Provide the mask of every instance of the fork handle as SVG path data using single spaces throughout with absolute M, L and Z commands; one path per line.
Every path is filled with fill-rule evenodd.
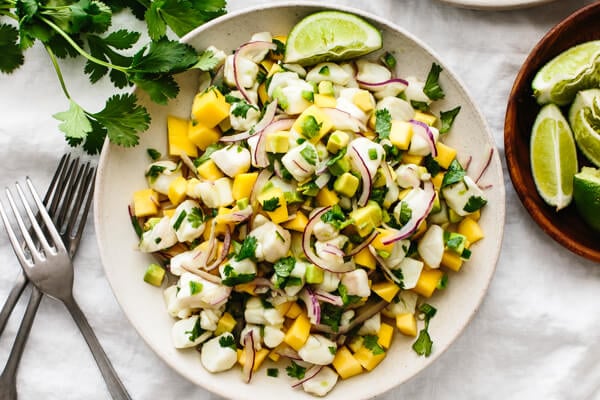
M 0 312 L 0 336 L 1 336 L 5 328 L 11 314 L 28 281 L 25 275 L 21 269 L 20 273 L 15 282 Z
M 114 400 L 131 400 L 131 398 L 122 382 L 118 376 L 115 370 L 88 322 L 86 317 L 73 297 L 71 297 L 63 301 L 79 328 L 85 339 L 99 368 L 111 395 Z

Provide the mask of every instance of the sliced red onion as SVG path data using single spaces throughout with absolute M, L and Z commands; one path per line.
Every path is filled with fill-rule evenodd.
M 265 109 L 265 112 L 261 120 L 256 123 L 251 129 L 234 135 L 222 136 L 219 140 L 222 142 L 235 142 L 247 139 L 259 133 L 274 121 L 277 108 L 277 102 L 276 101 L 269 103 Z
M 353 256 L 357 254 L 361 251 L 366 247 L 372 243 L 372 242 L 379 233 L 379 232 L 380 231 L 374 230 L 373 231 L 362 243 L 357 246 L 347 255 L 352 256 Z
M 330 119 L 333 125 L 336 129 L 352 131 L 357 133 L 362 132 L 366 132 L 367 128 L 365 124 L 361 121 L 356 118 L 349 113 L 336 108 L 325 107 L 321 109 Z
M 245 379 L 246 383 L 249 383 L 252 377 L 254 367 L 255 363 L 256 353 L 254 342 L 253 331 L 251 330 L 244 336 L 244 347 L 245 357 L 243 369 L 243 375 Z
M 344 257 L 345 255 L 343 251 L 341 249 L 334 245 L 330 243 L 326 243 L 324 247 L 323 252 L 325 252 L 332 255 L 340 257 Z
M 208 303 L 212 306 L 220 306 L 224 304 L 229 299 L 231 292 L 231 288 L 228 287 L 227 289 L 221 297 L 219 298 L 214 299 Z
M 437 149 L 435 143 L 435 138 L 429 126 L 423 122 L 412 119 L 408 121 L 413 125 L 413 134 L 420 136 L 428 142 L 431 151 L 431 155 L 436 158 L 437 154 Z
M 373 246 L 369 246 L 369 250 L 370 252 L 378 262 L 379 266 L 387 277 L 392 281 L 398 284 L 398 285 L 402 285 L 402 280 L 401 280 L 393 274 L 391 270 L 386 264 L 384 259 L 380 256 L 377 253 Z
M 320 373 L 324 366 L 322 365 L 313 365 L 312 367 L 305 372 L 305 376 L 303 379 L 296 383 L 292 385 L 292 388 L 296 388 L 300 386 L 304 383 L 312 379 Z
M 301 170 L 305 173 L 308 173 L 308 169 L 307 171 L 298 161 L 294 160 L 292 160 L 294 164 L 297 168 Z
M 211 225 L 211 231 L 207 245 L 207 248 L 204 250 L 199 250 L 198 254 L 193 258 L 199 257 L 198 263 L 205 269 L 209 261 L 211 261 L 214 256 L 214 253 L 216 249 L 215 243 L 216 241 L 216 234 L 215 230 L 216 224 L 216 219 L 213 219 Z
M 277 177 L 281 179 L 283 179 L 283 175 L 282 166 L 279 160 L 275 160 L 273 166 L 274 172 Z
M 183 162 L 188 168 L 195 178 L 199 178 L 197 171 L 197 169 L 193 162 L 186 153 L 181 153 L 180 156 Z
M 332 294 L 323 290 L 317 290 L 313 292 L 315 296 L 318 300 L 338 306 L 343 306 L 343 301 L 341 297 L 337 295 Z
M 232 223 L 237 224 L 247 220 L 253 215 L 253 209 L 250 205 L 242 210 L 240 210 L 227 214 L 222 215 L 218 217 L 220 223 Z
M 349 261 L 339 265 L 335 265 L 328 261 L 323 259 L 316 254 L 311 245 L 311 237 L 316 223 L 320 221 L 320 217 L 326 212 L 331 209 L 331 206 L 322 208 L 314 213 L 314 214 L 309 220 L 303 233 L 302 242 L 302 247 L 305 255 L 310 262 L 321 268 L 330 272 L 339 273 L 349 272 L 355 269 L 354 261 Z
M 307 310 L 307 315 L 309 319 L 312 324 L 319 324 L 321 317 L 321 309 L 320 304 L 317 298 L 312 290 L 307 286 L 299 293 L 299 298 L 303 300 L 306 306 Z
M 207 281 L 220 285 L 222 282 L 221 278 L 217 276 L 207 272 L 203 270 L 195 269 L 189 267 L 184 264 L 182 264 L 182 268 L 189 272 L 202 278 L 206 280 Z
M 255 182 L 251 193 L 250 202 L 253 209 L 257 209 L 258 203 L 257 197 L 259 193 L 270 178 L 272 174 L 268 169 L 263 169 L 259 174 Z
M 490 148 L 489 152 L 488 157 L 481 171 L 477 177 L 474 182 L 476 183 L 480 182 L 479 181 L 482 177 L 491 163 L 492 158 L 494 153 L 494 148 Z
M 251 99 L 247 92 L 245 87 L 240 84 L 240 70 L 239 61 L 241 57 L 245 57 L 246 53 L 250 52 L 266 50 L 276 50 L 276 46 L 273 42 L 259 41 L 254 41 L 243 44 L 239 47 L 234 54 L 233 61 L 233 68 L 234 78 L 236 86 L 246 101 L 250 104 L 254 104 Z
M 471 164 L 472 160 L 472 156 L 470 155 L 468 156 L 459 158 L 457 157 L 459 163 L 463 168 L 466 172 L 468 170 Z
M 358 205 L 362 207 L 365 206 L 370 196 L 372 189 L 372 177 L 366 163 L 354 146 L 350 146 L 350 156 L 358 170 L 361 176 L 362 182 L 362 191 L 360 196 L 358 200 Z
M 302 360 L 298 353 L 292 348 L 290 346 L 286 345 L 281 345 L 276 348 L 275 353 L 282 357 L 285 357 L 294 360 Z
M 360 80 L 357 80 L 357 82 L 361 88 L 366 89 L 373 91 L 379 91 L 391 85 L 397 85 L 400 91 L 404 90 L 410 84 L 406 80 L 399 78 L 393 78 L 388 80 L 379 82 L 368 82 Z
M 231 228 L 226 224 L 226 230 L 223 244 L 223 248 L 221 253 L 214 262 L 206 267 L 206 271 L 210 271 L 219 266 L 226 258 L 228 254 L 231 243 Z
M 423 213 L 419 215 L 413 214 L 407 223 L 400 229 L 395 231 L 393 235 L 386 236 L 382 241 L 383 245 L 387 245 L 406 238 L 413 234 L 417 229 L 421 223 L 429 214 L 436 196 L 436 193 L 433 185 L 430 181 L 426 181 L 423 188 L 427 197 L 427 206 L 423 209 Z
M 275 121 L 271 117 L 271 122 L 263 129 L 258 134 L 258 141 L 252 155 L 253 163 L 256 167 L 263 168 L 268 167 L 269 163 L 266 148 L 266 138 L 270 133 L 282 130 L 287 130 L 291 128 L 295 120 L 291 119 L 283 119 Z M 267 111 L 265 112 L 273 113 L 273 117 L 276 111 L 277 101 L 275 100 L 267 106 Z M 268 108 L 272 107 L 272 109 Z
M 321 189 L 328 184 L 330 177 L 332 176 L 328 173 L 321 173 L 315 181 L 315 183 L 319 189 Z

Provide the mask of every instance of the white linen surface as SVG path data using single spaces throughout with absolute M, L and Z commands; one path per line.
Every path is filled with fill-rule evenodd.
M 515 194 L 505 168 L 505 183 L 507 190 L 507 214 L 504 243 L 496 273 L 482 306 L 463 334 L 434 364 L 403 385 L 381 396 L 384 400 L 399 399 L 600 399 L 600 266 L 571 253 L 553 241 L 532 221 Z M 462 80 L 489 122 L 503 161 L 503 125 L 507 97 L 519 68 L 532 48 L 550 28 L 573 12 L 591 1 L 561 0 L 535 8 L 497 12 L 459 9 L 431 0 L 335 1 L 357 7 L 390 20 L 426 42 Z M 39 44 L 26 52 L 26 65 L 11 75 L 0 75 L 0 188 L 28 174 L 41 191 L 47 186 L 58 159 L 67 147 L 51 115 L 69 108 L 48 58 Z M 173 371 L 152 352 L 129 323 L 113 297 L 100 263 L 91 217 L 76 260 L 75 295 L 118 372 L 134 399 L 214 399 L 218 397 L 190 383 Z M 31 400 L 108 399 L 109 395 L 85 342 L 64 307 L 58 302 L 44 297 L 23 357 L 18 378 L 20 399 Z M 67 84 L 77 101 L 91 110 L 99 109 L 113 89 L 106 79 L 93 87 L 88 84 L 80 60 L 62 62 Z M 0 236 L 0 302 L 4 301 L 18 271 L 18 265 L 3 230 Z M 26 303 L 22 298 L 0 342 L 0 362 L 4 365 Z M 230 0 L 229 10 L 278 1 Z M 116 18 L 115 26 L 142 26 L 127 14 Z

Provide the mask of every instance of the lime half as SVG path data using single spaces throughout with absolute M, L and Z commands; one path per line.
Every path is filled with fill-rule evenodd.
M 600 231 L 600 170 L 589 167 L 583 167 L 581 171 L 574 176 L 573 185 L 573 192 L 575 205 L 578 212 L 585 222 L 594 229 Z
M 337 11 L 324 11 L 312 14 L 306 17 L 293 27 L 287 39 L 284 61 L 288 63 L 297 63 L 303 65 L 313 65 L 325 60 L 330 61 L 340 61 L 364 55 L 382 47 L 382 35 L 375 27 L 363 19 L 355 15 Z
M 571 125 L 577 145 L 581 152 L 594 164 L 600 167 L 600 89 L 589 89 L 578 93 L 569 111 L 569 121 Z
M 590 88 L 597 87 L 600 83 L 600 40 L 583 43 L 573 47 L 560 54 L 543 66 L 537 73 L 532 82 L 532 88 L 539 104 L 554 103 L 561 105 L 569 104 L 573 99 L 578 91 Z
M 549 103 L 540 110 L 533 127 L 530 146 L 530 156 L 532 172 L 537 191 L 546 203 L 556 208 L 557 211 L 569 205 L 572 199 L 573 187 L 573 177 L 577 172 L 578 167 L 575 142 L 568 123 L 557 106 Z

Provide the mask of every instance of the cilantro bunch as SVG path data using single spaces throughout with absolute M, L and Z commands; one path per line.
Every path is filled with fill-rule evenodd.
M 85 151 L 91 154 L 98 154 L 106 137 L 113 143 L 127 147 L 139 144 L 139 134 L 149 127 L 150 117 L 146 109 L 138 104 L 136 96 L 130 93 L 116 94 L 110 97 L 101 111 L 93 112 L 85 109 L 70 95 L 58 61 L 68 57 L 84 57 L 86 61 L 84 71 L 92 84 L 107 76 L 117 89 L 123 89 L 134 84 L 146 92 L 155 103 L 164 104 L 178 95 L 179 89 L 173 75 L 194 68 L 209 70 L 214 66 L 215 60 L 209 52 L 199 54 L 191 46 L 167 38 L 168 28 L 177 35 L 182 36 L 201 24 L 225 13 L 226 0 L 107 0 L 103 2 L 96 0 L 0 0 L 0 18 L 4 17 L 8 22 L 0 22 L 0 72 L 11 73 L 24 64 L 24 52 L 37 41 L 42 43 L 56 72 L 63 92 L 69 103 L 68 110 L 54 114 L 55 118 L 60 121 L 59 128 L 65 135 L 67 142 L 73 146 L 82 145 Z M 109 32 L 113 14 L 128 8 L 136 17 L 145 21 L 151 42 L 136 49 L 134 47 L 141 36 L 139 32 L 122 29 Z

